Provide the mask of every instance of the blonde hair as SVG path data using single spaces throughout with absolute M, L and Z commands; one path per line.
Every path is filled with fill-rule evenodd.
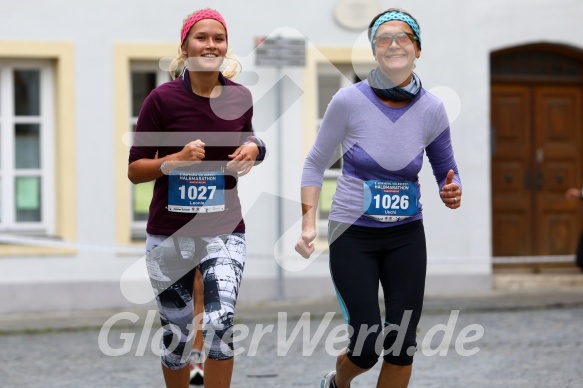
M 242 67 L 237 56 L 233 54 L 229 48 L 228 50 L 220 70 L 224 77 L 233 80 L 240 74 Z M 185 39 L 185 42 L 180 44 L 178 50 L 178 56 L 171 61 L 169 68 L 169 72 L 172 79 L 174 79 L 180 75 L 184 70 L 187 57 L 183 52 L 186 47 L 187 42 Z M 182 25 L 184 25 L 194 13 L 199 12 L 197 11 L 186 16 L 183 21 Z M 225 67 L 225 62 L 227 63 Z

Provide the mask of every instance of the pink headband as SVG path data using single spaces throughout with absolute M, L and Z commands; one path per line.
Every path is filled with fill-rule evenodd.
M 214 10 L 210 9 L 204 9 L 197 11 L 190 16 L 184 24 L 181 31 L 181 46 L 185 40 L 188 33 L 194 24 L 201 20 L 206 19 L 212 19 L 216 20 L 222 24 L 224 28 L 227 35 L 227 41 L 228 39 L 227 28 L 226 23 L 224 19 L 220 13 Z

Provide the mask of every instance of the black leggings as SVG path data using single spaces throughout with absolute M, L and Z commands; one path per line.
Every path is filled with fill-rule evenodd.
M 329 225 L 330 255 L 330 269 L 341 307 L 351 335 L 347 356 L 357 366 L 368 369 L 375 365 L 381 353 L 386 362 L 397 365 L 411 365 L 416 347 L 416 330 L 422 311 L 427 260 L 425 236 L 422 221 L 420 220 L 397 226 L 384 228 L 374 228 L 343 224 L 331 221 Z M 385 322 L 382 326 L 378 301 L 379 281 L 383 288 L 385 308 Z M 383 337 L 379 337 L 385 327 Z

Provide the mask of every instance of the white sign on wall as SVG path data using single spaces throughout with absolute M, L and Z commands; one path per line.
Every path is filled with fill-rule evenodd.
M 256 38 L 256 66 L 265 66 L 284 67 L 286 66 L 301 67 L 305 66 L 305 40 L 301 38 L 268 37 Z

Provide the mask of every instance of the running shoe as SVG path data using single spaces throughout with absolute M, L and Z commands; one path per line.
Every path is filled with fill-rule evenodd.
M 329 388 L 333 387 L 332 385 L 332 381 L 333 381 L 336 374 L 336 372 L 335 370 L 330 372 L 325 375 L 321 382 L 321 388 Z
M 198 351 L 192 351 L 190 359 L 190 365 L 189 363 L 190 373 L 190 385 L 198 385 L 200 386 L 204 384 L 204 365 L 202 361 L 202 354 Z

